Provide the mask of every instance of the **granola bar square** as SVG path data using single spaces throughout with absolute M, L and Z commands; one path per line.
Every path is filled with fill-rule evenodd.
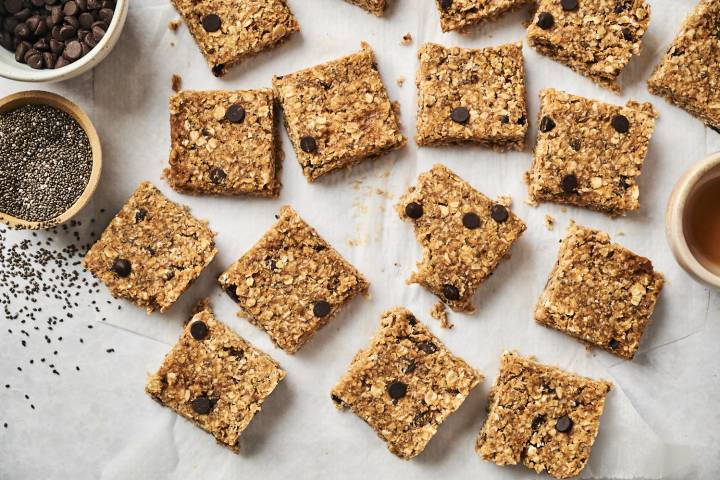
M 584 377 L 536 362 L 534 358 L 525 358 L 514 352 L 505 352 L 501 360 L 500 371 L 491 390 L 488 405 L 488 415 L 476 443 L 476 451 L 484 459 L 500 465 L 516 465 L 521 463 L 539 473 L 544 471 L 558 479 L 570 478 L 580 474 L 588 461 L 597 434 L 606 396 L 613 386 L 610 382 Z
M 163 172 L 170 185 L 177 191 L 191 193 L 226 195 L 252 195 L 275 197 L 279 196 L 280 184 L 278 177 L 282 153 L 275 125 L 272 90 L 268 89 L 256 90 L 220 91 L 184 91 L 170 98 L 171 149 L 168 168 Z
M 229 68 L 262 51 L 270 48 L 280 43 L 293 33 L 299 31 L 300 27 L 285 0 L 170 0 L 182 17 L 205 57 L 215 76 L 224 76 Z
M 624 358 L 632 359 L 639 348 L 641 338 L 649 322 L 664 282 L 663 275 L 654 270 L 651 261 L 630 251 L 618 244 L 612 243 L 607 233 L 581 226 L 572 221 L 561 243 L 558 259 L 536 307 L 535 318 L 538 323 L 558 330 Z
M 171 409 L 215 437 L 216 441 L 237 453 L 240 447 L 238 441 L 242 433 L 261 409 L 263 403 L 286 374 L 273 359 L 237 335 L 215 317 L 208 304 L 205 300 L 199 305 L 175 346 L 166 356 L 158 371 L 150 377 L 146 386 L 147 394 L 164 406 Z
M 387 4 L 387 0 L 346 0 L 347 2 L 358 6 L 379 17 L 383 16 Z
M 287 131 L 305 176 L 311 182 L 333 170 L 350 167 L 368 158 L 379 156 L 387 152 L 404 146 L 406 141 L 399 129 L 397 106 L 390 102 L 378 70 L 374 54 L 369 45 L 363 42 L 361 51 L 336 60 L 288 75 L 274 77 L 273 84 L 275 94 L 283 109 Z
M 661 96 L 692 114 L 720 133 L 720 0 L 701 0 L 685 20 L 681 30 L 648 81 L 648 86 L 651 93 Z
M 528 128 L 525 92 L 525 78 L 521 43 L 480 49 L 450 48 L 435 44 L 426 44 L 418 52 L 420 66 L 417 74 L 418 104 L 416 142 L 420 145 L 448 144 L 466 142 L 475 142 L 500 149 L 523 150 L 525 137 Z
M 220 276 L 219 282 L 222 287 L 241 309 L 240 315 L 267 332 L 275 344 L 290 354 L 294 353 L 308 341 L 314 333 L 327 323 L 357 294 L 366 293 L 369 285 L 363 276 L 323 239 L 287 205 L 280 209 L 278 221 L 259 241 L 256 245 Z
M 529 197 L 532 202 L 548 201 L 590 208 L 615 216 L 640 208 L 638 182 L 654 128 L 656 113 L 649 103 L 640 104 L 631 100 L 624 107 L 601 102 L 550 89 L 540 91 L 539 131 L 533 164 L 526 177 L 529 188 Z
M 417 187 L 411 187 L 400 200 L 396 207 L 400 217 L 413 223 L 417 240 L 423 248 L 423 260 L 417 264 L 418 270 L 408 279 L 408 283 L 418 283 L 427 288 L 455 311 L 473 312 L 472 297 L 484 280 L 491 275 L 513 244 L 526 228 L 524 222 L 511 212 L 508 206 L 491 200 L 444 166 L 435 164 L 431 170 L 420 175 Z
M 457 30 L 463 30 L 469 26 L 493 19 L 508 11 L 516 9 L 527 4 L 531 3 L 531 0 L 435 0 L 440 16 L 441 31 L 446 32 Z
M 83 262 L 85 268 L 106 285 L 114 297 L 127 299 L 151 313 L 156 310 L 163 312 L 170 308 L 213 259 L 217 252 L 214 240 L 215 233 L 209 229 L 206 222 L 195 219 L 187 208 L 169 200 L 149 182 L 142 182 L 85 256 Z
M 594 0 L 590 1 L 566 0 L 539 0 L 534 18 L 527 30 L 527 37 L 530 45 L 540 53 L 549 57 L 606 88 L 619 92 L 620 88 L 618 77 L 633 55 L 639 55 L 642 41 L 650 20 L 650 8 L 644 0 Z
M 460 358 L 451 354 L 438 338 L 433 335 L 408 309 L 396 308 L 383 314 L 379 327 L 368 347 L 355 355 L 347 372 L 332 389 L 331 397 L 338 409 L 351 408 L 353 412 L 370 425 L 387 444 L 388 449 L 400 458 L 411 459 L 423 451 L 442 423 L 461 406 L 474 387 L 483 380 L 483 376 Z

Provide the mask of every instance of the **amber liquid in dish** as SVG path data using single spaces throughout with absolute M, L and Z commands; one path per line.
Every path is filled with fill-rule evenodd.
M 720 274 L 720 176 L 701 184 L 689 198 L 686 210 L 684 225 L 685 235 L 691 251 L 698 261 L 709 270 L 716 274 Z

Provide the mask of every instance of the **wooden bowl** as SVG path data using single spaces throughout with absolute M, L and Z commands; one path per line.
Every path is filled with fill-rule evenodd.
M 89 180 L 83 192 L 69 209 L 54 219 L 41 222 L 29 221 L 14 217 L 0 210 L 0 222 L 4 222 L 14 228 L 31 229 L 49 228 L 65 222 L 74 216 L 85 206 L 96 189 L 101 174 L 102 164 L 102 154 L 100 140 L 94 127 L 89 118 L 80 107 L 63 97 L 49 92 L 41 91 L 26 91 L 13 94 L 0 99 L 0 114 L 10 111 L 29 104 L 38 104 L 47 105 L 66 112 L 75 119 L 85 132 L 89 140 L 92 154 L 92 168 Z
M 675 257 L 680 266 L 697 279 L 710 286 L 720 288 L 720 273 L 716 268 L 707 264 L 700 258 L 694 254 L 685 233 L 685 221 L 690 198 L 697 188 L 711 180 L 720 177 L 720 151 L 707 157 L 690 168 L 679 180 L 675 186 L 669 200 L 666 212 L 666 234 L 668 242 Z

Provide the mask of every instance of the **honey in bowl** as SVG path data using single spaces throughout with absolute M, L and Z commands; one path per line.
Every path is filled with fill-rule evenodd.
M 695 258 L 706 268 L 714 274 L 720 275 L 720 174 L 698 185 L 693 193 L 689 197 L 685 211 L 684 230 L 688 245 Z

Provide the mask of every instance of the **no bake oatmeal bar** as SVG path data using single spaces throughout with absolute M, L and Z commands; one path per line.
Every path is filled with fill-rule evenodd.
M 362 42 L 362 49 L 358 52 L 340 59 L 287 75 L 274 77 L 273 84 L 276 96 L 282 107 L 288 133 L 305 176 L 311 182 L 335 169 L 351 167 L 365 159 L 379 156 L 387 152 L 404 146 L 406 141 L 399 129 L 397 105 L 393 105 L 389 99 L 378 70 L 374 54 L 368 44 Z
M 440 14 L 440 22 L 442 31 L 447 32 L 457 30 L 463 30 L 469 26 L 493 19 L 504 13 L 522 6 L 531 3 L 531 0 L 435 0 L 438 9 Z
M 479 285 L 492 273 L 514 243 L 526 228 L 522 220 L 512 213 L 508 207 L 485 196 L 444 166 L 435 164 L 431 170 L 420 175 L 417 187 L 411 187 L 400 200 L 396 207 L 401 218 L 413 222 L 417 241 L 423 246 L 423 260 L 417 264 L 418 270 L 408 279 L 408 283 L 418 283 L 428 289 L 454 310 L 469 312 L 473 311 L 472 298 Z
M 196 219 L 189 213 L 189 209 L 169 200 L 149 182 L 143 181 L 85 256 L 83 262 L 85 268 L 106 285 L 114 297 L 127 299 L 150 312 L 157 310 L 166 311 L 201 273 L 216 255 L 214 233 L 208 228 L 207 223 Z
M 536 307 L 535 318 L 538 323 L 558 330 L 624 358 L 632 359 L 637 351 L 643 333 L 648 325 L 664 282 L 663 275 L 655 271 L 651 261 L 630 251 L 618 244 L 612 243 L 607 233 L 581 226 L 572 221 L 561 243 L 558 259 Z
M 285 206 L 280 210 L 278 221 L 260 240 L 255 246 L 220 276 L 219 282 L 222 287 L 241 309 L 240 315 L 267 332 L 275 344 L 290 354 L 294 353 L 307 342 L 314 333 L 331 320 L 347 302 L 360 293 L 366 293 L 369 285 L 366 279 L 289 207 Z
M 720 133 L 720 0 L 701 0 L 686 19 L 679 34 L 674 41 L 648 81 L 648 86 L 651 93 L 661 96 L 692 114 Z
M 420 145 L 449 144 L 471 141 L 500 149 L 522 150 L 528 127 L 525 93 L 525 78 L 521 43 L 479 49 L 449 48 L 434 44 L 426 44 L 418 52 L 420 66 L 417 74 L 418 106 L 416 142 Z
M 215 437 L 218 442 L 237 453 L 239 449 L 238 440 L 268 397 L 286 374 L 273 359 L 237 335 L 215 317 L 208 304 L 205 300 L 198 307 L 177 343 L 166 356 L 158 371 L 150 377 L 146 386 L 146 392 L 162 405 L 171 409 Z
M 229 68 L 262 51 L 270 48 L 283 41 L 291 34 L 301 29 L 285 0 L 171 0 L 175 7 L 184 19 L 187 26 L 207 60 L 214 76 L 224 76 Z
M 240 195 L 244 194 L 271 197 L 277 197 L 280 189 L 279 173 L 282 157 L 282 153 L 274 115 L 274 98 L 271 89 L 255 90 L 219 91 L 184 91 L 170 98 L 171 149 L 168 167 L 163 174 L 175 190 L 182 192 L 227 195 Z
M 650 8 L 644 0 L 539 0 L 534 18 L 527 31 L 528 43 L 539 52 L 563 64 L 600 85 L 617 92 L 620 88 L 618 77 L 633 55 L 639 55 L 642 41 L 650 20 Z
M 348 371 L 332 390 L 331 397 L 338 409 L 351 408 L 353 412 L 370 425 L 387 444 L 389 450 L 400 458 L 410 459 L 421 453 L 444 421 L 459 408 L 475 386 L 483 380 L 483 376 L 461 359 L 451 354 L 442 343 L 408 309 L 396 308 L 383 314 L 379 328 L 367 348 L 357 353 L 351 363 Z
M 350 3 L 358 6 L 379 17 L 383 15 L 387 4 L 387 0 L 345 0 Z
M 482 458 L 500 465 L 516 465 L 521 463 L 539 473 L 546 471 L 549 475 L 560 479 L 569 478 L 580 474 L 587 462 L 598 431 L 606 396 L 613 386 L 610 382 L 584 377 L 536 362 L 534 358 L 525 358 L 514 352 L 505 352 L 501 360 L 500 371 L 491 389 L 488 405 L 488 416 L 477 439 L 476 450 Z
M 601 102 L 550 89 L 540 91 L 539 131 L 533 164 L 526 177 L 529 188 L 529 196 L 531 202 L 548 201 L 590 208 L 615 216 L 640 208 L 638 182 L 655 124 L 656 113 L 649 103 L 641 104 L 630 100 L 625 107 Z

